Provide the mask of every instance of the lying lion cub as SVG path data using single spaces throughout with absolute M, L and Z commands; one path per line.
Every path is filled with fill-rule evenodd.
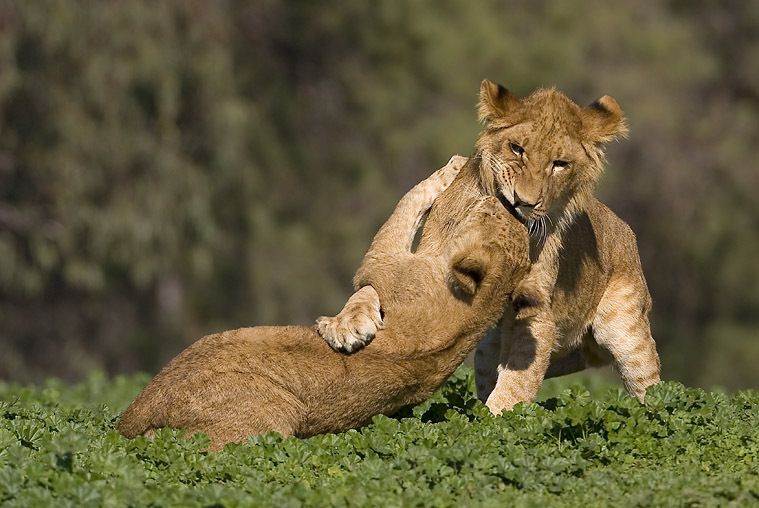
M 117 428 L 126 438 L 149 433 L 156 428 L 170 427 L 209 434 L 212 450 L 219 450 L 225 443 L 242 441 L 251 435 L 272 431 L 301 437 L 358 427 L 377 414 L 391 414 L 403 406 L 422 402 L 451 375 L 487 329 L 494 326 L 509 298 L 529 268 L 527 229 L 494 197 L 478 198 L 464 205 L 468 213 L 460 213 L 444 226 L 453 233 L 449 244 L 410 251 L 421 217 L 453 180 L 466 159 L 455 157 L 448 164 L 407 193 L 375 237 L 355 278 L 379 293 L 385 328 L 378 333 L 373 345 L 349 357 L 334 351 L 323 341 L 313 327 L 295 326 L 245 328 L 203 337 L 177 356 L 149 383 L 122 415 Z

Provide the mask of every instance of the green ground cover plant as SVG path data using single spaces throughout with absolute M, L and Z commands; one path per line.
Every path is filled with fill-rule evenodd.
M 645 407 L 615 387 L 598 382 L 563 389 L 556 382 L 548 383 L 548 397 L 535 404 L 521 405 L 504 416 L 494 418 L 474 396 L 471 370 L 462 367 L 430 401 L 392 417 L 378 417 L 361 430 L 300 440 L 271 434 L 252 438 L 244 445 L 229 445 L 221 453 L 205 453 L 206 437 L 184 438 L 178 431 L 161 430 L 154 439 L 124 440 L 114 429 L 115 418 L 148 379 L 145 375 L 108 379 L 98 374 L 75 386 L 52 380 L 37 388 L 0 383 L 0 505 L 15 506 L 473 506 L 668 506 L 759 505 L 759 392 L 746 390 L 732 395 L 689 388 L 669 381 L 651 389 Z

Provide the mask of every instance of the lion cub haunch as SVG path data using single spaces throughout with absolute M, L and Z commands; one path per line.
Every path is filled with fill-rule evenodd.
M 450 184 L 464 161 L 457 158 L 409 192 L 377 234 L 359 270 L 362 279 L 371 284 L 353 297 L 383 300 L 384 329 L 378 333 L 371 347 L 349 356 L 333 351 L 312 327 L 292 326 L 243 328 L 201 338 L 172 360 L 144 389 L 121 416 L 117 429 L 129 438 L 163 427 L 183 429 L 189 433 L 204 432 L 211 438 L 211 449 L 218 450 L 226 443 L 244 441 L 248 436 L 271 431 L 303 437 L 321 433 L 342 431 L 362 425 L 376 414 L 391 414 L 406 405 L 421 402 L 446 380 L 488 328 L 494 325 L 508 299 L 529 268 L 528 241 L 524 227 L 494 197 L 470 201 L 468 212 L 450 224 L 455 232 L 446 248 L 412 253 L 410 249 L 419 222 L 436 197 Z

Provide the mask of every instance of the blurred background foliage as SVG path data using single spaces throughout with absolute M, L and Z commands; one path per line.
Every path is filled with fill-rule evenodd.
M 653 323 L 666 377 L 697 385 L 739 388 L 759 385 L 759 170 L 759 2 L 673 0 L 658 2 L 439 0 L 352 2 L 344 0 L 303 1 L 101 0 L 0 1 L 0 377 L 30 382 L 52 374 L 73 380 L 93 369 L 154 371 L 187 344 L 206 332 L 254 324 L 311 323 L 317 315 L 337 312 L 349 293 L 351 276 L 371 238 L 402 193 L 457 153 L 469 154 L 479 129 L 473 109 L 480 80 L 488 76 L 522 95 L 539 86 L 556 86 L 583 104 L 609 93 L 625 108 L 631 129 L 630 139 L 612 146 L 599 196 L 635 229 L 654 302 Z

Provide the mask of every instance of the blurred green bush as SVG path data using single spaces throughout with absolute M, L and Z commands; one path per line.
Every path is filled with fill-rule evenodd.
M 759 371 L 746 359 L 759 357 L 759 208 L 756 157 L 759 140 L 758 2 L 671 1 L 652 3 L 481 1 L 354 2 L 149 0 L 92 2 L 61 0 L 31 2 L 3 0 L 0 9 L 0 377 L 27 380 L 51 374 L 77 379 L 94 367 L 116 372 L 156 368 L 203 332 L 251 324 L 308 323 L 319 314 L 336 312 L 348 293 L 351 276 L 375 230 L 404 191 L 456 153 L 469 154 L 478 129 L 473 107 L 480 79 L 489 77 L 524 95 L 535 87 L 556 85 L 582 103 L 606 93 L 614 95 L 627 112 L 632 138 L 612 148 L 600 196 L 635 229 L 655 303 L 653 321 L 667 379 L 734 388 L 759 385 Z

